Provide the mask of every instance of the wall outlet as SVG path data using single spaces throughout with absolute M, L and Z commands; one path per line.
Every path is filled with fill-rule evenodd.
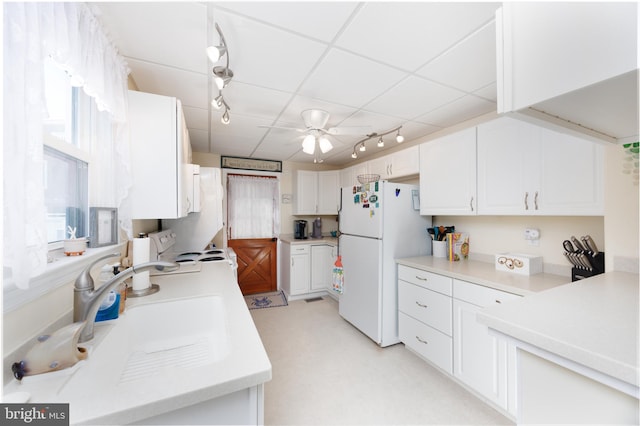
M 539 245 L 540 233 L 539 229 L 533 228 L 526 228 L 524 232 L 524 236 L 525 240 L 529 241 L 530 246 L 531 245 Z

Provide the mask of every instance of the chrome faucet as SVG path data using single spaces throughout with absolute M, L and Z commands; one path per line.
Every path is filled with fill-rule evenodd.
M 90 272 L 93 266 L 102 260 L 119 255 L 118 253 L 112 253 L 98 259 L 89 265 L 77 278 L 74 285 L 74 297 L 73 320 L 75 322 L 87 321 L 80 334 L 79 342 L 86 342 L 94 337 L 94 330 L 95 318 L 102 302 L 108 293 L 123 281 L 137 273 L 147 271 L 154 268 L 160 271 L 172 271 L 179 267 L 179 263 L 156 261 L 135 265 L 121 272 L 115 276 L 96 290 Z

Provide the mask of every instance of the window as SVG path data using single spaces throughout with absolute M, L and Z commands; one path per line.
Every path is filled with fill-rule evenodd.
M 79 238 L 88 236 L 88 161 L 85 154 L 80 150 L 81 130 L 90 127 L 86 122 L 81 127 L 82 119 L 91 115 L 83 112 L 90 104 L 90 99 L 79 89 L 71 86 L 69 76 L 58 66 L 47 60 L 44 67 L 46 112 L 43 121 L 44 145 L 44 169 L 43 173 L 46 213 L 46 230 L 49 249 L 59 248 L 60 244 L 55 244 L 72 235 Z

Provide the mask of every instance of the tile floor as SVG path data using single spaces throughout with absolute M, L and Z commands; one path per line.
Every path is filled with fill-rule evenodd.
M 339 316 L 337 302 L 328 296 L 314 302 L 293 301 L 286 307 L 259 309 L 251 312 L 272 364 L 273 379 L 265 384 L 265 425 L 360 425 L 484 424 L 513 424 L 512 422 L 409 351 L 401 344 L 382 349 Z

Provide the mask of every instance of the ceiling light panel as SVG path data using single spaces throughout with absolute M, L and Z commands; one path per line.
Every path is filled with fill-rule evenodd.
M 219 11 L 216 15 L 216 22 L 223 28 L 228 47 L 233 52 L 238 52 L 233 56 L 231 65 L 235 75 L 234 82 L 241 82 L 274 89 L 292 92 L 297 88 L 308 74 L 326 48 L 326 45 L 265 24 L 223 11 Z

